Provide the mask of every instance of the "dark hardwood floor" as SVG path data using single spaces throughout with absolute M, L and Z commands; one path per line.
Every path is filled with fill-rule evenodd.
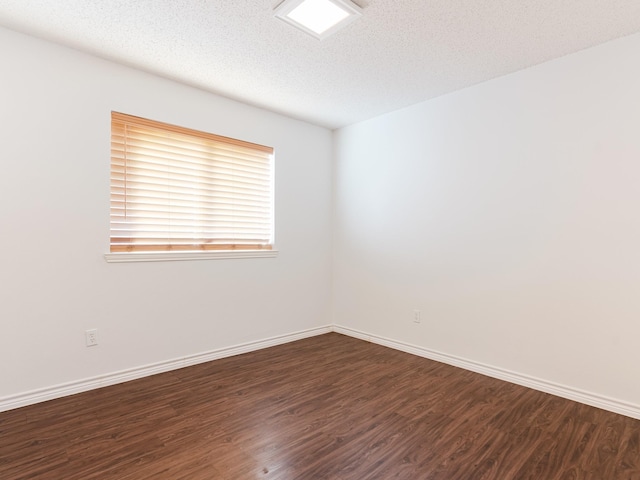
M 0 414 L 0 480 L 44 479 L 50 480 L 99 479 L 138 480 L 148 479 L 221 480 L 266 479 L 293 480 L 316 479 L 347 480 L 387 479 L 428 480 L 513 479 L 559 480 L 582 479 L 607 480 L 640 479 L 640 421 L 337 334 L 329 334 L 6 412 Z

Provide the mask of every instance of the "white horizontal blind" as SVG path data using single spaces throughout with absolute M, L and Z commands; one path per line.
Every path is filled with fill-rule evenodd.
M 254 249 L 272 249 L 272 148 L 161 123 L 112 111 L 111 163 L 111 252 L 172 251 Z

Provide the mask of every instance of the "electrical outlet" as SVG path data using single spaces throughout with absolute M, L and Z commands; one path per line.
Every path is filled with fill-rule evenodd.
M 414 310 L 413 313 L 413 322 L 417 324 L 420 324 L 421 322 L 421 311 L 419 310 Z
M 87 347 L 94 346 L 98 345 L 98 330 L 96 329 L 90 329 L 85 331 L 85 335 L 86 345 Z

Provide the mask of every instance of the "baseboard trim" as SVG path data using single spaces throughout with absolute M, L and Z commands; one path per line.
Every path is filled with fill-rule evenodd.
M 578 402 L 640 420 L 640 406 L 626 402 L 496 367 L 467 359 L 384 337 L 337 325 L 324 326 L 214 350 L 116 372 L 0 398 L 0 412 L 92 390 L 219 359 L 233 356 L 332 332 L 334 332 L 454 366 Z
M 394 340 L 380 336 L 345 327 L 334 325 L 332 330 L 335 332 L 380 345 L 461 368 L 495 378 L 578 402 L 640 420 L 640 406 L 567 386 L 485 364 L 453 355 L 447 354 L 426 348 Z
M 332 326 L 325 326 L 283 335 L 223 348 L 129 369 L 104 375 L 44 388 L 10 396 L 0 398 L 0 412 L 6 411 L 103 387 L 117 384 L 194 365 L 241 354 L 328 333 L 332 331 Z

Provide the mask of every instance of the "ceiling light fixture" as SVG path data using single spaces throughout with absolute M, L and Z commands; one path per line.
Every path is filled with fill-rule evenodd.
M 362 9 L 348 0 L 284 0 L 274 11 L 276 17 L 321 40 L 341 29 L 355 20 L 362 15 Z

